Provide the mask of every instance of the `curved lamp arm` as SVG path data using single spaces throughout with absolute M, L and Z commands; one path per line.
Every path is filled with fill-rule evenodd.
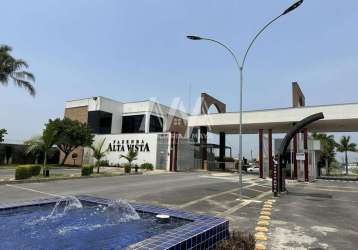
M 293 11 L 297 8 L 302 4 L 304 0 L 300 0 L 296 2 L 288 8 L 281 14 L 269 22 L 260 30 L 259 31 L 252 40 L 248 47 L 246 51 L 242 62 L 241 69 L 243 69 L 246 61 L 247 56 L 251 48 L 258 37 L 273 23 L 281 17 Z
M 281 17 L 284 15 L 282 14 L 273 19 L 262 28 L 255 36 L 252 40 L 245 53 L 242 63 L 241 68 L 245 68 L 244 67 L 246 60 L 248 54 L 250 50 L 254 43 L 257 39 L 263 32 L 264 31 L 273 23 Z
M 235 61 L 238 68 L 239 70 L 240 68 L 240 63 L 234 51 L 228 46 L 223 43 L 218 41 L 214 39 L 204 37 L 192 36 L 187 36 L 188 39 L 195 40 L 204 40 L 216 43 L 223 47 L 227 50 L 228 50 L 230 54 L 231 54 Z

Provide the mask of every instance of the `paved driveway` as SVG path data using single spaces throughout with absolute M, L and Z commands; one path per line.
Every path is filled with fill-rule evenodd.
M 168 173 L 134 176 L 124 176 L 71 180 L 13 185 L 0 185 L 0 202 L 22 201 L 48 197 L 52 195 L 69 195 L 86 194 L 101 197 L 116 199 L 122 199 L 187 210 L 197 213 L 205 213 L 224 217 L 230 220 L 230 228 L 234 229 L 254 231 L 259 216 L 263 201 L 272 198 L 269 180 L 261 180 L 254 176 L 244 176 L 243 199 L 239 200 L 238 176 L 235 174 L 196 172 L 194 173 Z M 358 183 L 325 181 L 320 181 L 310 184 L 288 184 L 289 193 L 280 197 L 274 205 L 268 236 L 267 249 L 358 249 Z
M 252 208 L 259 205 L 257 201 L 271 196 L 270 187 L 266 181 L 259 180 L 257 177 L 251 176 L 244 177 L 244 188 L 243 192 L 245 200 L 237 200 L 239 197 L 238 176 L 235 174 L 210 174 L 203 172 L 198 172 L 194 173 L 169 173 L 135 176 L 108 177 L 37 183 L 13 185 L 0 185 L 0 202 L 5 202 L 29 200 L 51 196 L 51 194 L 62 195 L 71 195 L 86 194 L 101 197 L 116 199 L 125 199 L 132 201 L 140 202 L 192 211 L 198 213 L 205 213 L 225 217 L 229 219 L 231 223 L 231 228 L 239 228 L 242 230 L 253 230 L 260 210 Z
M 321 180 L 314 183 L 306 184 L 294 184 L 288 185 L 288 194 L 282 196 L 274 206 L 271 230 L 271 238 L 269 242 L 270 249 L 322 249 L 353 250 L 358 249 L 358 182 L 334 181 L 325 181 Z

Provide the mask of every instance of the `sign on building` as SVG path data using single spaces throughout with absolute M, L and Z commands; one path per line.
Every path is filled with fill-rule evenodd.
M 296 153 L 296 160 L 303 161 L 305 160 L 305 153 Z

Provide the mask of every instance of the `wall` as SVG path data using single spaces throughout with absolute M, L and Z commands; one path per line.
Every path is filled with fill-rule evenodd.
M 135 146 L 137 145 L 139 149 L 138 159 L 132 163 L 139 165 L 146 162 L 152 163 L 156 168 L 157 162 L 157 158 L 158 136 L 164 133 L 155 133 L 151 134 L 129 134 L 107 135 L 96 135 L 94 144 L 100 143 L 104 138 L 105 140 L 103 150 L 109 150 L 103 160 L 108 160 L 110 165 L 114 165 L 126 163 L 128 162 L 125 158 L 120 159 L 120 155 L 126 155 L 128 152 L 128 147 Z M 94 161 L 90 156 L 90 150 L 86 149 L 84 160 L 87 163 L 94 163 Z
M 76 101 L 76 105 L 80 105 L 78 107 L 66 104 L 66 107 L 64 117 L 84 123 L 88 123 L 88 111 L 89 105 L 88 107 L 89 102 L 85 100 L 81 100 L 77 102 Z M 82 165 L 83 152 L 83 148 L 82 147 L 78 147 L 72 152 L 70 154 L 64 163 L 64 164 L 71 165 Z M 61 150 L 60 152 L 60 158 L 59 162 L 61 163 L 65 155 Z M 77 154 L 78 156 L 75 161 L 73 160 L 72 156 L 73 154 Z
M 126 115 L 146 114 L 146 128 L 145 130 L 147 134 L 149 131 L 149 119 L 151 114 L 163 118 L 163 132 L 177 132 L 184 136 L 187 128 L 187 114 L 177 109 L 168 107 L 152 101 L 142 101 L 144 102 L 123 103 L 123 113 Z M 177 121 L 180 120 L 180 122 Z
M 157 169 L 166 170 L 170 171 L 170 134 L 168 133 L 162 133 L 157 135 L 157 156 L 155 168 Z
M 178 151 L 177 166 L 177 170 L 180 171 L 187 171 L 191 170 L 195 167 L 194 150 L 194 145 L 192 141 L 189 140 L 191 139 L 180 138 L 178 144 Z
M 68 117 L 72 119 L 78 120 L 82 122 L 87 122 L 87 111 L 95 111 L 99 110 L 108 112 L 112 114 L 112 129 L 111 133 L 120 133 L 121 131 L 122 123 L 123 103 L 106 98 L 99 96 L 101 97 L 96 97 L 77 100 L 70 101 L 66 102 L 65 117 Z M 79 115 L 77 110 L 81 110 L 81 113 Z
M 123 104 L 120 102 L 115 101 L 107 98 L 102 97 L 98 97 L 97 101 L 99 102 L 99 108 L 95 110 L 107 111 L 106 112 L 112 113 L 112 124 L 111 133 L 114 134 L 121 133 L 122 123 Z

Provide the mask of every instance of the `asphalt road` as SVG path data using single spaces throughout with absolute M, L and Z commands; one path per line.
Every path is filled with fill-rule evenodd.
M 282 196 L 274 206 L 271 229 L 271 237 L 269 243 L 270 249 L 310 249 L 318 250 L 322 249 L 337 250 L 353 250 L 358 249 L 358 182 L 334 181 L 325 181 L 321 180 L 314 183 L 307 184 L 301 183 L 288 185 L 288 194 Z
M 109 177 L 58 181 L 51 182 L 10 185 L 0 185 L 0 203 L 30 200 L 47 197 L 53 195 L 75 195 L 82 194 L 115 199 L 123 199 L 179 209 L 225 217 L 230 220 L 230 228 L 254 232 L 262 206 L 262 201 L 272 198 L 269 180 L 260 180 L 256 176 L 248 175 L 244 176 L 243 199 L 239 200 L 238 176 L 236 174 L 195 172 L 193 173 L 166 173 L 146 175 Z M 273 210 L 268 235 L 267 249 L 313 249 L 317 250 L 328 249 L 358 249 L 358 183 L 354 182 L 328 181 L 319 181 L 314 183 L 306 184 L 302 183 L 288 184 L 288 194 L 276 199 Z
M 225 217 L 230 220 L 232 229 L 240 227 L 240 230 L 254 230 L 259 211 L 247 211 L 243 217 L 238 211 L 251 203 L 246 200 L 237 200 L 239 196 L 238 176 L 234 174 L 210 174 L 203 172 L 196 172 L 194 173 L 169 173 L 133 176 L 106 177 L 100 178 L 82 179 L 37 183 L 33 183 L 13 185 L 0 185 L 0 202 L 11 202 L 29 200 L 51 196 L 51 194 L 60 195 L 72 195 L 85 194 L 100 197 L 116 199 L 125 199 L 131 201 L 147 203 L 162 206 L 192 211 L 196 213 L 205 213 Z M 261 181 L 255 176 L 245 176 L 244 183 L 243 198 L 257 200 L 271 195 L 270 188 L 266 181 Z

